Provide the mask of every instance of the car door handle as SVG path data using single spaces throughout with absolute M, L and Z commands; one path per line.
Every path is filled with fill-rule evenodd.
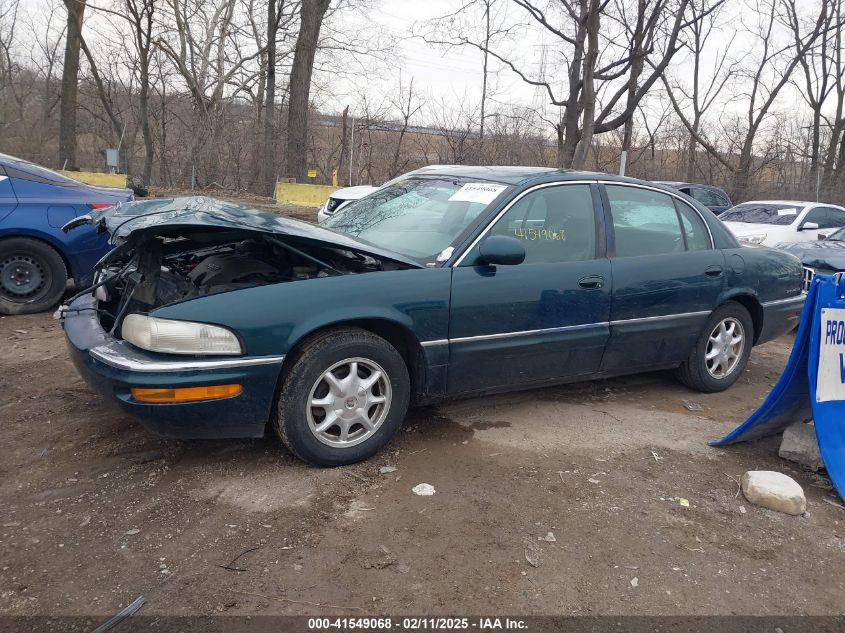
M 580 279 L 578 283 L 579 287 L 586 289 L 598 289 L 603 287 L 604 283 L 604 278 L 597 275 L 589 276 Z
M 705 271 L 705 275 L 712 277 L 716 277 L 720 276 L 723 272 L 723 267 L 718 265 L 714 265 L 709 267 Z

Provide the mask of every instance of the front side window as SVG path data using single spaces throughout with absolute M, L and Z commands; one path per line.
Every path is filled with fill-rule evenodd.
M 419 178 L 411 177 L 383 187 L 362 199 L 347 205 L 326 220 L 323 226 L 373 245 L 424 261 L 433 260 L 436 255 L 452 244 L 465 229 L 500 195 L 509 189 L 508 185 L 491 182 L 480 182 L 462 178 L 437 177 Z
M 818 228 L 828 228 L 828 218 L 826 208 L 818 207 L 810 210 L 804 218 L 801 225 L 808 223 L 814 223 L 818 225 Z
M 672 199 L 669 195 L 650 190 L 616 185 L 607 185 L 606 189 L 613 219 L 617 257 L 624 257 L 681 252 L 685 250 L 684 238 L 678 216 Z
M 719 216 L 719 219 L 725 222 L 735 222 L 751 224 L 762 224 L 787 226 L 792 224 L 796 221 L 801 209 L 800 205 L 773 203 L 746 203 L 735 206 Z
M 830 228 L 836 228 L 845 227 L 845 211 L 839 209 L 833 208 L 828 208 L 828 219 L 830 224 Z
M 593 202 L 589 185 L 562 185 L 539 189 L 520 198 L 492 227 L 489 234 L 514 237 L 523 242 L 526 252 L 525 264 L 583 261 L 594 259 L 596 254 L 596 229 Z
M 829 207 L 822 207 L 811 210 L 804 221 L 816 222 L 821 229 L 839 228 L 845 226 L 845 211 Z M 812 214 L 814 217 L 810 217 Z

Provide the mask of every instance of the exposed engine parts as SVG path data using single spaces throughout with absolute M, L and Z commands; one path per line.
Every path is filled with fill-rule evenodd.
M 362 273 L 404 267 L 393 261 L 383 262 L 367 254 L 310 244 L 290 244 L 271 234 L 247 231 L 195 231 L 177 235 L 150 237 L 133 245 L 128 245 L 99 272 L 98 281 L 110 277 L 96 289 L 102 312 L 102 324 L 114 333 L 124 314 L 131 312 L 144 312 L 165 305 L 205 295 L 267 284 L 289 282 L 333 275 Z

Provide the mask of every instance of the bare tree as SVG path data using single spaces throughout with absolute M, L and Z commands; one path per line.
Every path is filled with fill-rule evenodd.
M 287 142 L 286 173 L 299 180 L 305 180 L 307 167 L 306 162 L 309 99 L 314 62 L 319 42 L 320 30 L 331 0 L 302 0 L 300 12 L 300 24 L 290 77 L 290 90 L 287 129 Z
M 755 16 L 759 22 L 745 34 L 759 46 L 760 54 L 755 60 L 753 55 L 745 55 L 746 64 L 740 71 L 747 81 L 748 93 L 743 95 L 747 104 L 743 132 L 733 135 L 737 139 L 738 160 L 735 164 L 721 152 L 701 132 L 696 130 L 684 113 L 672 91 L 667 84 L 667 93 L 679 117 L 695 140 L 703 147 L 732 174 L 731 195 L 736 199 L 742 199 L 748 191 L 751 177 L 755 171 L 754 152 L 760 130 L 781 91 L 791 78 L 792 72 L 826 29 L 828 6 L 823 2 L 811 29 L 805 33 L 799 33 L 792 42 L 780 45 L 776 37 L 777 26 L 783 24 L 782 18 L 789 24 L 798 24 L 796 0 L 758 0 Z
M 692 130 L 688 135 L 684 177 L 688 181 L 694 181 L 696 177 L 697 135 L 700 131 L 705 117 L 714 105 L 719 103 L 725 87 L 729 85 L 736 75 L 738 65 L 736 61 L 729 61 L 728 54 L 736 38 L 736 32 L 732 33 L 727 43 L 721 51 L 716 48 L 712 68 L 706 71 L 703 67 L 703 54 L 713 48 L 708 43 L 716 30 L 723 5 L 708 11 L 707 0 L 703 4 L 691 3 L 690 10 L 693 16 L 702 15 L 702 19 L 691 21 L 689 39 L 683 43 L 692 58 L 692 71 L 690 76 L 688 64 L 683 64 L 681 73 L 690 79 L 691 86 L 679 80 L 672 81 L 666 72 L 661 78 L 668 91 L 680 94 L 692 110 L 689 120 Z
M 408 160 L 400 162 L 403 141 L 408 130 L 410 120 L 414 115 L 420 111 L 424 103 L 414 91 L 414 83 L 413 76 L 410 80 L 406 94 L 400 77 L 398 92 L 399 96 L 397 100 L 393 102 L 393 106 L 398 109 L 401 115 L 401 125 L 395 147 L 393 159 L 388 174 L 388 179 L 392 179 L 403 172 L 407 166 Z
M 126 14 L 132 29 L 133 43 L 137 56 L 137 61 L 139 80 L 139 119 L 144 145 L 144 159 L 142 175 L 142 181 L 146 186 L 151 182 L 153 161 L 155 153 L 153 137 L 150 121 L 151 64 L 153 49 L 153 30 L 156 17 L 156 0 L 125 0 Z
M 59 147 L 59 162 L 62 167 L 76 169 L 77 131 L 77 107 L 80 40 L 84 13 L 86 6 L 86 0 L 64 0 L 67 11 L 67 26 L 61 88 L 61 101 Z
M 837 12 L 833 5 L 841 4 L 840 0 L 821 0 L 823 6 L 828 5 L 827 11 L 822 24 L 822 32 L 815 43 L 798 59 L 803 81 L 800 91 L 811 111 L 810 139 L 811 145 L 809 153 L 811 181 L 816 181 L 820 178 L 821 160 L 822 126 L 823 116 L 822 109 L 835 86 L 835 82 L 831 72 L 832 48 L 836 46 L 836 41 L 839 37 L 839 28 L 833 29 Z M 791 11 L 787 14 L 788 22 L 795 45 L 800 46 L 806 24 L 802 26 L 798 12 Z M 796 80 L 796 84 L 801 84 Z
M 457 31 L 449 41 L 455 45 L 474 47 L 492 56 L 528 84 L 544 90 L 551 105 L 562 108 L 560 121 L 556 125 L 558 144 L 558 164 L 562 167 L 584 167 L 595 134 L 606 133 L 626 125 L 634 114 L 638 105 L 662 74 L 681 45 L 681 36 L 692 22 L 701 19 L 702 15 L 690 15 L 687 10 L 691 0 L 619 0 L 611 6 L 611 0 L 510 0 L 528 24 L 523 25 L 517 20 L 491 33 L 482 41 L 467 30 Z M 527 70 L 518 53 L 507 50 L 501 43 L 520 39 L 520 29 L 537 29 L 553 40 L 563 63 L 558 66 L 566 77 L 548 76 Z M 563 93 L 557 88 L 560 83 L 564 84 Z

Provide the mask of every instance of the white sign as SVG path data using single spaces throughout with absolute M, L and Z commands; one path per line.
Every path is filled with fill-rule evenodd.
M 781 216 L 793 215 L 797 215 L 797 209 L 793 208 L 788 208 L 786 209 L 781 209 L 777 211 L 778 215 Z
M 488 204 L 494 200 L 508 186 L 492 183 L 468 183 L 464 185 L 449 198 L 449 202 L 472 202 Z
M 821 329 L 816 397 L 816 402 L 839 401 L 845 401 L 845 309 L 822 308 L 821 313 Z

